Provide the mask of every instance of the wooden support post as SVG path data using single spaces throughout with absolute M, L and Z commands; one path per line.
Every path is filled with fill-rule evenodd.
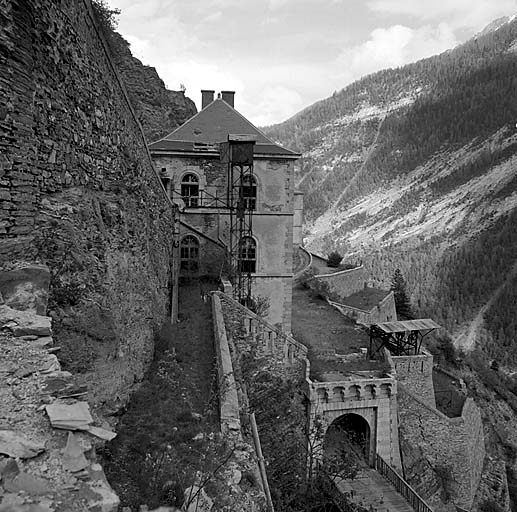
M 249 415 L 250 422 L 252 429 L 253 438 L 256 452 L 259 464 L 259 468 L 264 490 L 265 491 L 268 511 L 274 512 L 274 509 L 268 483 L 264 460 L 261 447 L 256 421 L 254 412 Z

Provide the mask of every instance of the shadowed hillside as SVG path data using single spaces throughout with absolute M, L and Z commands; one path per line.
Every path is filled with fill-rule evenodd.
M 460 338 L 481 309 L 497 292 L 497 297 L 485 308 L 483 346 L 488 354 L 510 364 L 517 364 L 517 351 L 508 347 L 517 334 L 515 322 L 507 321 L 516 298 L 511 283 L 505 284 L 515 258 L 517 189 L 517 21 L 508 19 L 506 23 L 501 20 L 465 44 L 439 55 L 396 69 L 385 70 L 368 76 L 306 109 L 284 123 L 266 128 L 268 135 L 304 153 L 298 176 L 298 186 L 305 194 L 307 246 L 324 254 L 335 247 L 354 260 L 363 259 L 381 286 L 388 286 L 393 270 L 400 268 L 407 280 L 417 314 L 433 316 Z

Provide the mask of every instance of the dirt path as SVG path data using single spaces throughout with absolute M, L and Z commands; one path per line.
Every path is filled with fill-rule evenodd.
M 192 280 L 180 286 L 180 321 L 174 326 L 166 323 L 156 338 L 155 357 L 140 387 L 132 396 L 126 410 L 120 419 L 117 429 L 117 437 L 105 447 L 102 454 L 104 467 L 109 481 L 121 499 L 121 505 L 137 511 L 142 504 L 154 509 L 160 505 L 181 505 L 184 489 L 191 485 L 195 474 L 207 464 L 208 449 L 202 443 L 218 430 L 218 411 L 214 376 L 215 360 L 211 308 L 208 292 L 216 287 L 211 282 Z
M 517 264 L 516 262 L 508 274 L 505 281 L 496 289 L 489 299 L 479 310 L 477 314 L 471 322 L 465 327 L 456 338 L 455 343 L 456 348 L 468 352 L 474 349 L 478 335 L 484 323 L 484 315 L 492 306 L 499 296 L 509 280 L 513 279 L 517 274 Z
M 195 411 L 201 414 L 210 406 L 210 402 L 214 400 L 211 384 L 215 358 L 211 308 L 208 293 L 218 287 L 208 282 L 194 280 L 180 288 L 179 299 L 179 322 L 173 329 L 173 344 L 178 359 L 182 361 L 186 380 L 193 384 L 194 393 L 192 406 Z

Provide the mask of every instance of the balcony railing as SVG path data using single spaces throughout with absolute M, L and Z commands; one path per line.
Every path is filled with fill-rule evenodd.
M 216 194 L 211 194 L 204 190 L 199 190 L 196 195 L 182 195 L 179 190 L 171 189 L 170 194 L 172 200 L 182 200 L 186 208 L 228 208 L 228 201 L 225 193 L 223 197 Z
M 212 194 L 200 189 L 196 195 L 184 195 L 179 191 L 174 189 L 170 191 L 171 200 L 176 200 L 181 199 L 185 205 L 186 208 L 198 208 L 229 209 L 229 202 L 226 194 L 219 196 L 218 193 Z M 256 197 L 248 197 L 246 196 L 242 198 L 242 208 L 245 210 L 256 210 Z M 237 208 L 237 201 L 235 201 L 235 208 Z
M 377 454 L 376 455 L 376 470 L 382 475 L 391 483 L 398 493 L 402 495 L 411 506 L 415 512 L 433 512 L 432 510 L 410 485 L 404 480 L 405 479 Z

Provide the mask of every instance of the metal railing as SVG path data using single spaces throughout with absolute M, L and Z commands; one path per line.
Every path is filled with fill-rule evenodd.
M 375 465 L 375 469 L 391 483 L 398 493 L 402 495 L 410 505 L 416 512 L 434 512 L 431 508 L 418 494 L 404 479 L 404 478 L 377 454 L 376 453 Z
M 186 208 L 228 208 L 228 201 L 226 194 L 222 196 L 219 196 L 216 190 L 216 194 L 211 194 L 204 190 L 199 190 L 196 195 L 182 195 L 180 190 L 171 189 L 170 194 L 172 200 L 176 200 L 181 199 L 183 202 Z
M 195 194 L 182 194 L 180 190 L 170 189 L 170 196 L 173 201 L 181 200 L 186 208 L 202 208 L 225 209 L 230 209 L 231 206 L 227 194 L 219 195 L 217 191 L 214 195 L 204 190 L 200 190 Z M 256 197 L 248 196 L 244 196 L 242 199 L 242 207 L 246 210 L 256 210 L 257 201 Z M 233 207 L 238 208 L 237 203 Z

